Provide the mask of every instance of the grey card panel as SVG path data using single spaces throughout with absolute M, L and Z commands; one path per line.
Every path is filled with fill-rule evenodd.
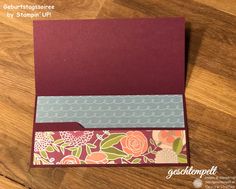
M 57 122 L 77 122 L 86 128 L 153 128 L 157 127 L 166 128 L 184 128 L 183 100 L 181 95 L 126 95 L 124 96 L 39 96 L 37 99 L 36 123 Z

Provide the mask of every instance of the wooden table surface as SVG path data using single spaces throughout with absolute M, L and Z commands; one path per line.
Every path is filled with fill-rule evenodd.
M 32 24 L 32 18 L 6 18 L 6 11 L 2 8 L 3 3 L 14 4 L 44 4 L 55 5 L 55 9 L 52 13 L 51 19 L 131 18 L 146 17 L 184 16 L 187 22 L 186 27 L 186 40 L 187 84 L 186 90 L 188 122 L 190 138 L 191 164 L 197 169 L 207 169 L 214 165 L 218 167 L 218 176 L 235 176 L 236 158 L 236 77 L 236 0 L 167 0 L 85 0 L 81 1 L 71 0 L 58 1 L 54 0 L 14 0 L 8 1 L 0 0 L 1 7 L 0 12 L 0 189 L 22 188 L 51 189 L 61 189 L 118 188 L 193 188 L 193 180 L 198 176 L 176 176 L 169 180 L 165 178 L 170 167 L 127 167 L 105 168 L 57 168 L 29 169 L 35 93 Z

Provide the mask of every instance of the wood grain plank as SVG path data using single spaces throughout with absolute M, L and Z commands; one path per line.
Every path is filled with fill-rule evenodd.
M 231 1 L 225 0 L 217 0 L 219 1 L 211 0 L 194 0 L 202 4 L 204 4 L 208 6 L 212 7 L 218 10 L 222 11 L 226 13 L 231 14 L 235 16 L 236 14 L 236 0 L 229 0 Z
M 141 12 L 134 9 L 128 8 L 130 7 L 123 6 L 119 4 L 115 3 L 114 2 L 109 0 L 110 1 L 105 1 L 102 7 L 97 16 L 97 18 L 131 18 L 140 18 L 147 17 L 151 17 L 153 16 L 148 16 L 145 14 Z M 119 11 L 116 11 L 117 10 Z
M 232 86 L 236 85 L 236 84 L 235 80 L 228 79 L 219 75 L 213 73 L 205 69 L 200 68 L 196 66 L 195 66 L 192 72 L 190 77 L 191 77 L 186 90 L 186 98 L 191 99 L 199 102 L 210 107 L 220 110 L 231 115 L 236 116 L 236 111 L 235 113 L 236 105 L 236 91 Z
M 5 177 L 1 176 L 0 177 L 0 188 L 5 189 L 5 188 L 20 189 L 26 189 L 26 187 L 21 185 L 22 184 L 19 184 Z

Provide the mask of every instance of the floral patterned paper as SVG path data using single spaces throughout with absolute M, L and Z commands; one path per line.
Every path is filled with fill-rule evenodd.
M 187 163 L 186 137 L 185 130 L 87 130 L 85 131 L 57 131 L 53 132 L 49 131 L 39 132 L 35 132 L 33 165 L 64 165 L 69 164 L 73 165 L 92 164 L 94 165 L 99 164 L 152 164 Z

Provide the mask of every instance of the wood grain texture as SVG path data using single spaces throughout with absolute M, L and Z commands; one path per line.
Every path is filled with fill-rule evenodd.
M 196 169 L 209 168 L 216 164 L 219 168 L 218 175 L 229 176 L 235 176 L 236 160 L 236 132 L 235 128 L 236 122 L 236 31 L 236 1 L 221 0 L 217 1 L 209 0 L 196 0 L 192 1 L 170 0 L 166 1 L 158 0 L 87 0 L 79 1 L 71 0 L 67 1 L 45 0 L 14 0 L 10 1 L 0 0 L 1 6 L 5 3 L 18 4 L 49 4 L 57 6 L 51 19 L 77 19 L 100 18 L 126 18 L 149 17 L 182 16 L 186 17 L 186 40 L 187 83 L 186 92 L 191 155 L 191 163 Z M 72 189 L 85 188 L 166 188 L 192 188 L 192 182 L 196 176 L 177 176 L 167 181 L 165 178 L 170 167 L 148 167 L 94 168 L 57 168 L 29 169 L 35 92 L 34 77 L 32 22 L 31 18 L 17 18 L 11 19 L 6 17 L 4 9 L 0 8 L 0 15 L 0 188 Z

